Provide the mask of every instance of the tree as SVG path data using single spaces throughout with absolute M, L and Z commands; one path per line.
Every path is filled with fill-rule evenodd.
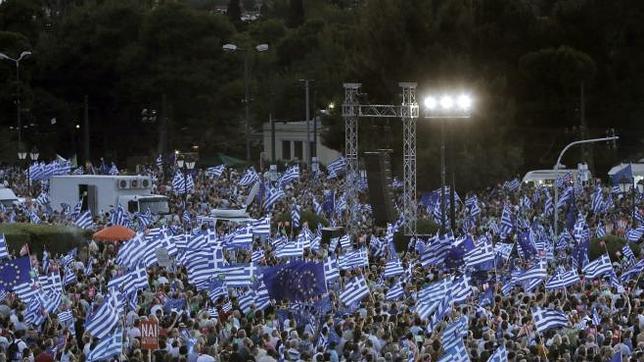
M 237 26 L 237 25 L 241 24 L 241 13 L 240 0 L 230 0 L 228 4 L 227 11 L 226 13 L 231 22 Z
M 296 28 L 301 25 L 304 21 L 304 9 L 303 0 L 290 0 L 288 19 L 287 25 L 291 28 Z

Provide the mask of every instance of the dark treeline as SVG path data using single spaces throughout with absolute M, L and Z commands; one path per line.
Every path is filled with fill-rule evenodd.
M 256 131 L 270 116 L 281 121 L 304 119 L 304 92 L 300 78 L 313 79 L 313 113 L 332 102 L 339 106 L 343 97 L 342 82 L 362 82 L 365 103 L 399 103 L 398 81 L 419 82 L 419 100 L 432 89 L 471 89 L 476 99 L 476 112 L 471 120 L 450 122 L 450 144 L 454 148 L 459 189 L 479 188 L 535 168 L 551 168 L 561 147 L 574 139 L 605 135 L 611 127 L 622 137 L 616 150 L 601 144 L 582 152 L 572 151 L 563 162 L 570 168 L 585 157 L 596 174 L 604 175 L 608 167 L 619 160 L 644 157 L 644 1 L 632 0 L 264 0 L 261 8 L 252 0 L 230 4 L 225 0 L 102 0 L 5 0 L 0 6 L 0 51 L 14 57 L 26 49 L 34 54 L 20 63 L 20 83 L 16 82 L 14 63 L 0 61 L 0 155 L 6 160 L 15 158 L 17 134 L 8 127 L 16 125 L 16 94 L 22 99 L 23 147 L 37 146 L 44 156 L 82 154 L 84 96 L 88 97 L 92 155 L 124 162 L 128 156 L 157 154 L 161 114 L 168 119 L 168 150 L 199 146 L 204 157 L 219 152 L 240 157 L 245 155 L 243 125 L 243 53 L 224 53 L 222 45 L 230 42 L 249 50 L 251 122 Z M 420 189 L 434 188 L 438 180 L 439 128 L 435 121 L 418 120 L 418 174 Z M 393 161 L 400 159 L 401 131 L 400 122 L 363 119 L 360 124 L 361 150 L 389 147 L 394 149 Z M 342 150 L 344 144 L 340 106 L 322 120 L 329 127 L 323 138 L 328 146 Z M 245 14 L 249 9 L 262 13 L 258 21 L 242 22 L 217 10 L 229 8 L 229 14 Z M 251 52 L 257 44 L 269 43 L 269 52 Z M 252 151 L 257 159 L 260 149 L 258 142 Z M 158 117 L 149 119 L 154 109 Z

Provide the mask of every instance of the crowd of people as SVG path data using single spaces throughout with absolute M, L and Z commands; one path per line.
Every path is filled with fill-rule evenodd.
M 143 223 L 134 215 L 120 215 L 117 209 L 93 215 L 93 231 L 121 222 L 138 232 L 132 240 L 115 243 L 91 241 L 62 255 L 31 255 L 31 296 L 13 287 L 0 292 L 0 361 L 87 361 L 100 360 L 141 361 L 333 361 L 644 361 L 644 309 L 640 276 L 644 267 L 638 245 L 644 231 L 644 204 L 641 192 L 619 193 L 597 181 L 583 184 L 573 179 L 556 180 L 564 201 L 553 204 L 551 188 L 517 184 L 516 180 L 457 198 L 455 221 L 441 214 L 440 192 L 432 192 L 418 204 L 419 225 L 433 227 L 432 234 L 406 240 L 402 235 L 403 219 L 384 225 L 375 225 L 364 187 L 357 181 L 351 193 L 342 174 L 311 173 L 298 168 L 297 177 L 285 180 L 256 172 L 249 184 L 246 179 L 254 170 L 193 171 L 187 196 L 171 185 L 176 173 L 149 165 L 145 172 L 154 178 L 155 192 L 170 197 L 170 214 Z M 324 266 L 324 291 L 304 296 L 293 291 L 288 298 L 276 299 L 261 271 L 289 265 Z M 17 207 L 0 209 L 0 223 L 30 223 L 36 212 L 40 223 L 75 224 L 74 210 L 62 210 L 32 198 Z M 214 225 L 208 217 L 212 208 L 240 206 L 254 184 L 260 182 L 262 191 L 248 209 L 251 222 L 219 222 Z M 19 194 L 27 195 L 25 173 L 9 166 L 0 171 L 0 179 Z M 230 266 L 250 266 L 257 268 L 249 282 L 239 287 L 229 278 Z M 148 349 L 142 345 L 148 321 L 159 323 L 158 346 Z M 173 264 L 160 263 L 154 253 L 161 246 L 168 252 Z M 327 237 L 321 224 L 345 228 L 341 235 Z M 47 182 L 33 182 L 31 195 L 47 194 Z M 20 258 L 20 250 L 11 250 L 0 264 Z M 265 200 L 276 190 L 284 193 L 269 206 Z M 552 228 L 553 212 L 560 215 L 557 235 Z M 255 227 L 268 221 L 269 231 L 255 232 Z M 445 218 L 449 230 L 435 230 Z M 295 254 L 283 255 L 289 246 L 295 246 Z M 250 232 L 251 240 L 236 238 Z M 132 277 L 143 270 L 144 277 Z

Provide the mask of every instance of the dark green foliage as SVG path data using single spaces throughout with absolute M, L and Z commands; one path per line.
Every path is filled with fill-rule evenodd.
M 83 116 L 83 96 L 88 95 L 92 153 L 123 164 L 127 156 L 151 156 L 156 154 L 160 125 L 141 123 L 142 108 L 162 110 L 164 96 L 167 101 L 168 151 L 199 146 L 200 154 L 213 156 L 220 153 L 238 157 L 245 155 L 243 125 L 244 52 L 223 53 L 222 44 L 233 43 L 249 51 L 250 123 L 257 132 L 270 115 L 277 120 L 301 120 L 304 116 L 304 93 L 298 78 L 314 79 L 311 108 L 327 128 L 322 135 L 324 143 L 342 152 L 345 143 L 342 115 L 343 82 L 363 82 L 364 102 L 393 105 L 399 101 L 398 81 L 418 81 L 418 99 L 437 89 L 470 89 L 475 98 L 475 114 L 471 119 L 448 122 L 455 158 L 456 186 L 459 192 L 482 188 L 535 168 L 551 168 L 561 147 L 574 139 L 604 135 L 608 127 L 621 135 L 618 151 L 608 153 L 604 145 L 594 145 L 595 175 L 601 175 L 618 160 L 643 158 L 644 92 L 644 14 L 639 0 L 609 1 L 537 1 L 495 0 L 491 1 L 371 0 L 263 0 L 260 20 L 241 24 L 241 5 L 251 7 L 252 0 L 142 1 L 138 0 L 70 1 L 13 0 L 0 3 L 0 51 L 15 57 L 21 50 L 32 50 L 35 55 L 21 63 L 21 88 L 15 83 L 15 67 L 9 62 L 0 60 L 0 157 L 4 161 L 14 161 L 16 134 L 6 130 L 15 123 L 15 96 L 20 88 L 23 121 L 31 126 L 22 134 L 26 146 L 37 144 L 43 158 L 70 157 L 81 150 L 80 133 L 74 126 Z M 418 120 L 418 186 L 420 192 L 435 189 L 439 183 L 439 122 Z M 400 121 L 360 120 L 360 151 L 392 147 L 393 174 L 402 175 Z M 586 131 L 581 132 L 580 87 L 584 83 Z M 563 162 L 571 167 L 581 160 L 581 152 L 569 152 Z M 259 54 L 252 50 L 260 43 L 269 43 L 270 51 Z M 332 101 L 337 106 L 329 116 L 318 112 Z M 252 155 L 259 155 L 261 144 L 254 141 Z M 229 5 L 228 17 L 214 11 Z M 55 116 L 57 125 L 48 124 Z
M 4 233 L 10 253 L 18 254 L 22 246 L 26 243 L 29 245 L 32 254 L 37 254 L 41 257 L 44 247 L 53 255 L 67 252 L 72 248 L 84 246 L 87 240 L 91 239 L 92 232 L 73 227 L 69 227 L 58 225 L 49 225 L 23 224 L 18 223 L 14 224 L 6 224 L 0 225 L 0 235 Z
M 323 227 L 328 225 L 328 221 L 323 216 L 316 214 L 310 210 L 302 210 L 300 214 L 301 224 L 308 223 L 309 229 L 315 232 L 319 224 L 322 224 Z M 280 214 L 272 220 L 273 224 L 273 227 L 276 227 L 276 224 L 280 222 L 291 222 L 290 210 L 289 212 Z M 296 233 L 300 231 L 301 228 L 293 229 Z
M 618 257 L 616 253 L 621 253 L 621 250 L 627 243 L 637 257 L 640 252 L 640 247 L 638 244 L 630 243 L 626 240 L 612 235 L 608 235 L 602 239 L 593 239 L 590 245 L 589 258 L 591 261 L 597 258 L 606 253 L 606 249 L 607 250 L 612 261 L 617 261 L 621 259 L 621 257 Z

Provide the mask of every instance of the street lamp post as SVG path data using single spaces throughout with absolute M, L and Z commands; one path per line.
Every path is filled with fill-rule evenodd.
M 21 136 L 21 131 L 22 127 L 21 122 L 21 113 L 20 88 L 20 74 L 19 70 L 21 61 L 32 54 L 30 51 L 24 51 L 20 53 L 19 58 L 12 58 L 3 53 L 0 53 L 0 59 L 8 60 L 14 62 L 16 67 L 16 76 L 17 90 L 16 99 L 17 119 L 18 141 L 19 148 L 20 150 Z
M 471 117 L 472 103 L 472 98 L 466 94 L 455 95 L 445 94 L 439 97 L 433 96 L 428 96 L 424 102 L 425 108 L 424 119 L 441 119 L 441 233 L 446 233 L 446 197 L 445 193 L 446 179 L 445 148 L 445 125 L 447 119 L 468 119 Z M 450 189 L 451 197 L 451 228 L 455 229 L 455 209 L 454 200 L 455 184 L 454 177 L 452 174 L 452 184 Z M 454 164 L 449 166 L 453 168 Z
M 307 161 L 309 169 L 312 165 L 312 156 L 313 156 L 311 147 L 310 124 L 310 104 L 309 100 L 310 90 L 310 83 L 314 80 L 306 79 L 299 79 L 299 83 L 300 82 L 304 83 L 305 87 L 305 101 L 306 123 L 306 138 L 307 144 L 305 150 L 308 150 Z
M 246 160 L 249 161 L 251 157 L 250 154 L 250 129 L 249 122 L 250 124 L 249 115 L 249 71 L 248 67 L 249 57 L 250 52 L 244 48 L 240 48 L 234 44 L 229 43 L 222 46 L 223 50 L 227 52 L 235 52 L 240 51 L 244 53 L 244 95 L 245 117 L 245 121 L 246 151 Z M 255 52 L 266 52 L 269 48 L 268 44 L 260 44 L 255 47 Z
M 607 141 L 611 141 L 619 139 L 619 136 L 612 136 L 610 137 L 598 138 L 590 139 L 575 141 L 569 144 L 561 151 L 559 155 L 556 163 L 554 167 L 556 177 L 560 176 L 558 170 L 559 170 L 561 165 L 561 160 L 566 151 L 573 146 L 581 144 L 594 143 Z M 553 227 L 555 238 L 557 237 L 558 233 L 558 210 L 557 206 L 558 202 L 558 188 L 555 183 L 555 187 L 554 194 L 555 194 L 554 201 L 554 210 Z

